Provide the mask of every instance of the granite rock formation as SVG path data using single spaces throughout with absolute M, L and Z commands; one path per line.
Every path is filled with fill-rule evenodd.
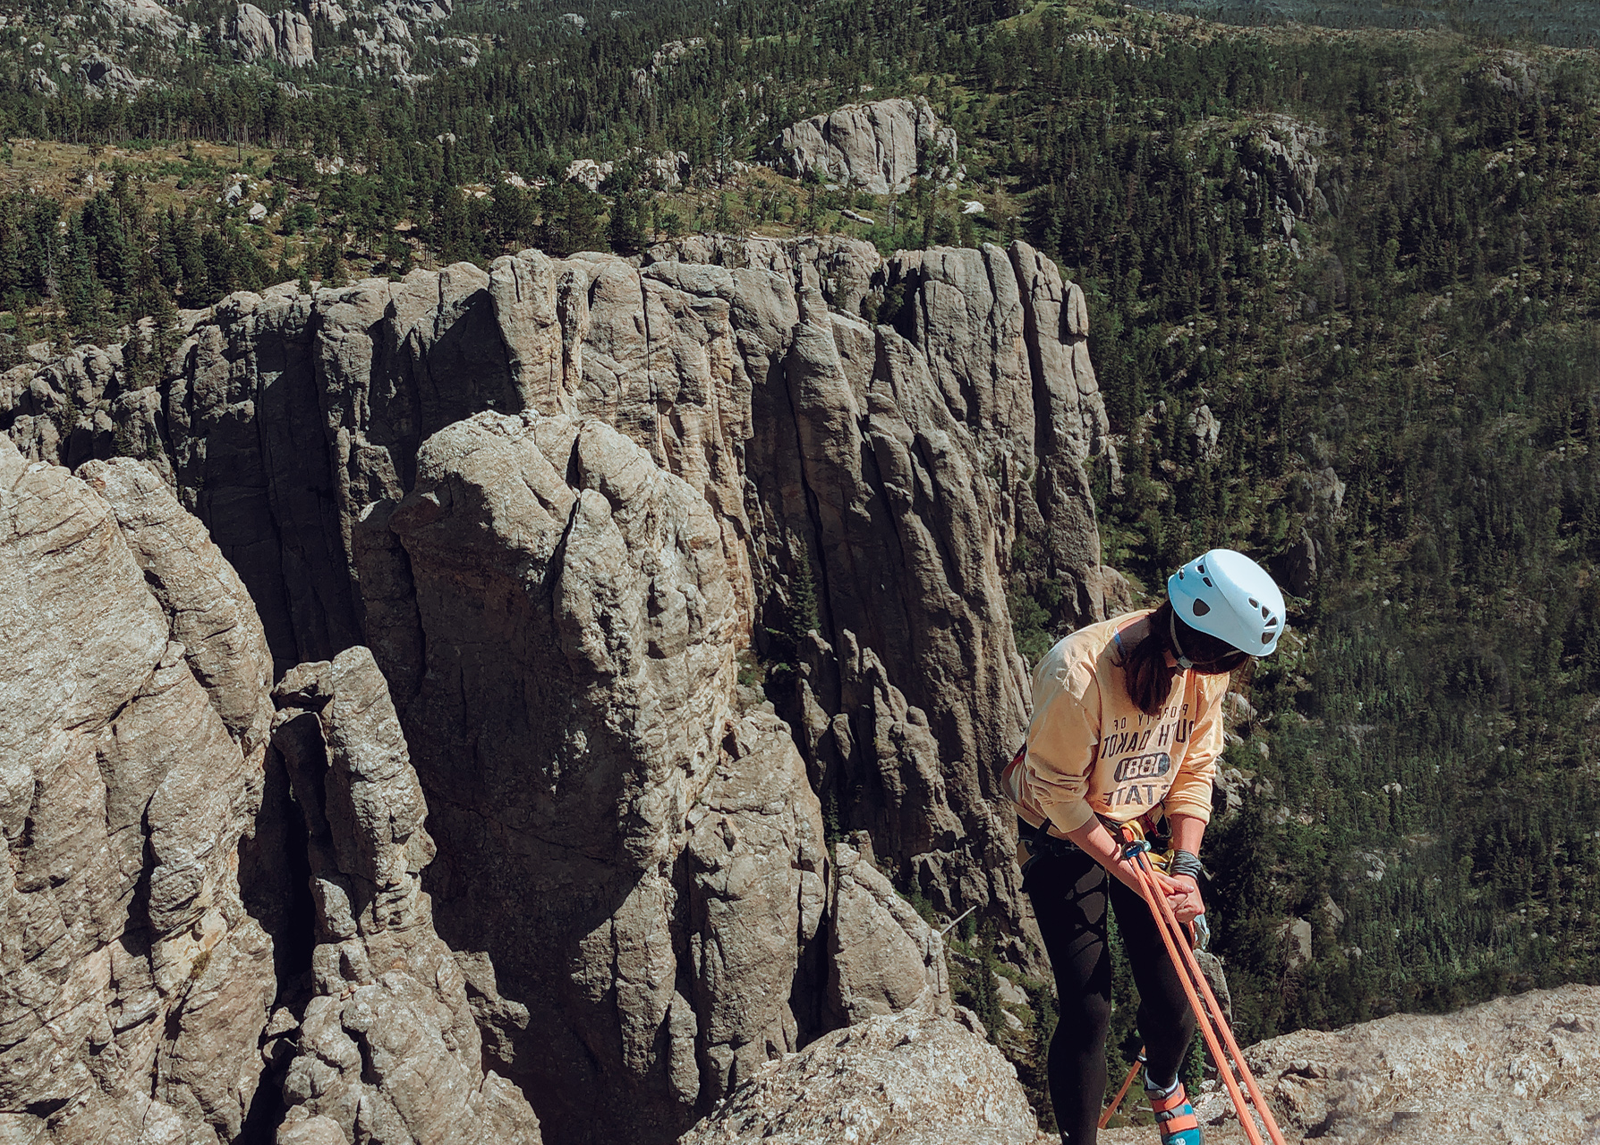
M 25 460 L 8 441 L 0 441 L 0 758 L 0 816 L 12 871 L 0 894 L 0 1128 L 9 1139 L 46 1142 L 235 1140 L 253 1108 L 260 1071 L 250 1067 L 275 989 L 272 941 L 243 905 L 234 859 L 260 801 L 270 667 L 264 638 L 243 586 L 217 550 L 155 477 L 132 460 L 84 466 L 82 480 L 53 465 Z
M 413 490 L 398 504 L 378 503 L 362 522 L 361 589 L 381 602 L 386 650 L 425 649 L 422 673 L 394 670 L 415 757 L 424 775 L 451 776 L 429 794 L 444 873 L 437 883 L 439 927 L 455 948 L 489 956 L 499 992 L 527 1010 L 505 1037 L 502 1065 L 535 1099 L 553 1140 L 671 1139 L 767 1058 L 797 1048 L 819 1020 L 804 1004 L 819 995 L 829 967 L 821 937 L 829 896 L 821 808 L 787 728 L 768 711 L 746 709 L 735 682 L 744 618 L 730 583 L 719 524 L 704 496 L 659 466 L 644 448 L 595 417 L 480 414 L 428 439 Z M 880 995 L 888 990 L 869 970 L 852 989 Z
M 271 16 L 251 3 L 240 3 L 236 8 L 232 29 L 232 39 L 241 57 L 247 62 L 268 59 L 289 67 L 305 67 L 315 62 L 314 48 L 311 23 L 303 13 L 286 8 Z
M 269 1026 L 265 1058 L 280 1082 L 287 1111 L 276 1138 L 280 1144 L 379 1140 L 396 1145 L 503 1142 L 507 1145 L 539 1145 L 538 1121 L 518 1088 L 483 1067 L 482 1042 L 462 970 L 435 931 L 420 876 L 435 852 L 423 822 L 428 811 L 384 680 L 368 650 L 358 646 L 327 662 L 296 666 L 275 689 L 274 764 L 284 767 L 306 834 L 315 921 L 310 997 L 277 1010 Z
M 283 1142 L 539 1142 L 537 1119 L 516 1086 L 482 1069 L 481 1040 L 464 970 L 434 931 L 419 874 L 431 856 L 424 801 L 382 676 L 364 647 L 291 671 L 271 698 L 272 662 L 262 626 L 238 575 L 153 469 L 131 459 L 86 462 L 75 477 L 60 467 L 23 459 L 9 440 L 0 440 L 0 633 L 8 653 L 0 669 L 0 819 L 12 874 L 0 898 L 0 1134 L 8 1142 Z
M 924 97 L 914 100 L 899 98 L 849 106 L 793 124 L 782 132 L 777 147 L 787 157 L 796 178 L 811 172 L 827 181 L 855 187 L 873 194 L 904 193 L 920 173 L 942 181 L 959 172 L 955 130 L 942 125 Z
M 818 1039 L 801 1053 L 768 1065 L 679 1141 L 681 1145 L 937 1145 L 950 1141 L 979 1145 L 1033 1145 L 1039 1128 L 1013 1069 L 967 1010 L 950 1016 L 913 1010 L 872 1019 Z
M 992 899 L 1018 914 L 1008 835 L 985 777 L 1021 734 L 1025 679 L 1010 644 L 1006 587 L 1052 580 L 1061 590 L 1061 626 L 1102 615 L 1106 590 L 1084 465 L 1111 448 L 1086 346 L 1083 296 L 1028 246 L 918 252 L 883 261 L 868 245 L 833 239 L 792 243 L 689 240 L 642 269 L 601 255 L 553 261 L 533 251 L 499 260 L 488 274 L 466 265 L 301 297 L 290 288 L 233 296 L 211 311 L 184 315 L 181 342 L 157 388 L 125 389 L 118 350 L 88 351 L 0 378 L 0 422 L 28 454 L 75 463 L 124 449 L 145 455 L 171 478 L 252 590 L 280 671 L 363 642 L 373 646 L 398 689 L 421 660 L 384 651 L 390 636 L 367 623 L 385 604 L 359 585 L 357 523 L 371 503 L 400 499 L 412 487 L 421 441 L 479 410 L 588 413 L 614 425 L 710 504 L 739 617 L 736 644 L 791 672 L 771 682 L 800 740 L 816 791 L 839 801 L 842 825 L 893 831 L 876 849 L 898 878 L 921 880 L 939 908 Z M 887 325 L 860 320 L 899 298 Z
M 788 243 L 700 239 L 653 251 L 644 267 L 597 254 L 556 261 L 535 252 L 303 296 L 286 286 L 181 316 L 177 347 L 154 387 L 129 386 L 117 347 L 0 375 L 0 424 L 29 456 L 72 462 L 135 452 L 174 486 L 251 590 L 279 674 L 365 644 L 386 677 L 428 804 L 439 857 L 425 874 L 440 935 L 459 955 L 491 1068 L 525 1086 L 552 1141 L 675 1136 L 760 1063 L 837 1024 L 908 1004 L 926 936 L 893 909 L 891 883 L 950 913 L 981 905 L 1020 958 L 1028 930 L 1009 821 L 992 790 L 993 767 L 1023 732 L 1026 681 L 1005 608 L 1008 587 L 1055 580 L 1064 624 L 1100 616 L 1110 578 L 1100 566 L 1085 465 L 1114 461 L 1087 351 L 1083 295 L 1026 244 L 879 257 L 869 245 L 831 238 Z M 828 868 L 821 822 L 869 834 L 874 872 Z M 839 943 L 847 926 L 883 938 L 882 952 Z M 246 862 L 262 887 L 285 881 Z

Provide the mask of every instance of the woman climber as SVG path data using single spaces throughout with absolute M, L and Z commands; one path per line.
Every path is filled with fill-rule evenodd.
M 1111 1010 L 1112 971 L 1107 943 L 1107 905 L 1113 907 L 1139 995 L 1138 1026 L 1146 1045 L 1145 1090 L 1156 1113 L 1163 1145 L 1200 1145 L 1201 1129 L 1177 1074 L 1197 1028 L 1180 980 L 1113 829 L 1138 821 L 1148 832 L 1164 814 L 1173 850 L 1167 873 L 1154 875 L 1178 921 L 1203 943 L 1205 906 L 1198 886 L 1199 852 L 1210 813 L 1214 770 L 1223 739 L 1222 703 L 1232 670 L 1273 651 L 1284 628 L 1284 599 L 1273 580 L 1256 562 L 1233 550 L 1213 549 L 1169 577 L 1167 603 L 1084 628 L 1055 644 L 1033 673 L 1033 714 L 1025 748 L 1007 770 L 1007 785 L 1028 828 L 1022 833 L 1029 852 L 1024 881 L 1056 976 L 1061 1016 L 1049 1051 L 1048 1080 L 1063 1144 L 1094 1145 L 1106 1081 L 1105 1053 Z

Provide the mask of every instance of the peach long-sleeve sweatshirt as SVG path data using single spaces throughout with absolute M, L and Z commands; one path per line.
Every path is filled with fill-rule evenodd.
M 1036 827 L 1048 821 L 1062 835 L 1084 825 L 1096 814 L 1125 823 L 1160 806 L 1169 814 L 1187 814 L 1209 822 L 1216 760 L 1223 744 L 1222 704 L 1229 676 L 1182 672 L 1166 705 L 1156 718 L 1143 714 L 1128 695 L 1117 634 L 1151 613 L 1147 609 L 1089 626 L 1059 641 L 1040 662 L 1033 675 L 1033 711 L 1020 778 L 1022 816 Z

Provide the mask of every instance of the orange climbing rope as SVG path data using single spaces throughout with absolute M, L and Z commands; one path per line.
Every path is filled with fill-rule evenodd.
M 1144 1062 L 1144 1053 L 1141 1049 L 1112 1102 L 1107 1106 L 1098 1123 L 1098 1128 L 1104 1129 L 1117 1111 L 1129 1089 L 1140 1067 Z
M 1141 894 L 1153 915 L 1210 1052 L 1251 1145 L 1264 1145 L 1251 1112 L 1252 1105 L 1260 1116 L 1273 1145 L 1285 1145 L 1284 1137 L 1226 1022 L 1220 1006 L 1194 954 L 1185 933 L 1156 882 L 1148 842 L 1127 831 L 1123 855 L 1133 863 Z M 1117 1098 L 1100 1123 L 1103 1128 L 1120 1102 L 1138 1068 L 1136 1063 Z M 1241 1080 L 1249 1098 L 1241 1090 Z

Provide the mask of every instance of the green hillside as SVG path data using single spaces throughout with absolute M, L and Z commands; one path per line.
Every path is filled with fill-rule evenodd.
M 1248 25 L 1098 3 L 749 1 L 666 6 L 618 19 L 583 6 L 461 4 L 438 33 L 480 38 L 484 56 L 410 88 L 324 70 L 289 97 L 275 72 L 193 55 L 194 87 L 147 88 L 130 99 L 31 95 L 19 63 L 0 90 L 10 169 L 0 222 L 0 300 L 12 359 L 34 338 L 106 337 L 120 324 L 272 281 L 391 273 L 538 244 L 551 250 L 622 249 L 693 229 L 788 234 L 834 228 L 894 247 L 1028 238 L 1089 293 L 1094 357 L 1117 437 L 1118 463 L 1094 474 L 1107 560 L 1151 593 L 1176 561 L 1211 544 L 1233 544 L 1267 559 L 1294 590 L 1292 639 L 1255 673 L 1227 760 L 1243 809 L 1219 820 L 1209 846 L 1217 940 L 1232 975 L 1241 1041 L 1405 1009 L 1440 1009 L 1535 985 L 1600 980 L 1600 816 L 1593 728 L 1600 712 L 1600 92 L 1600 58 L 1562 31 L 1590 6 L 1413 5 L 1414 25 L 1374 29 L 1346 4 L 1343 31 L 1263 19 Z M 960 134 L 969 181 L 957 191 L 925 183 L 893 201 L 737 166 L 766 159 L 782 125 L 869 96 L 922 93 Z M 1059 594 L 1018 555 L 1014 616 L 1023 650 L 1037 656 L 1060 632 Z M 578 157 L 617 163 L 598 193 L 557 178 Z M 683 151 L 686 185 L 663 187 L 642 159 Z M 1286 936 L 1293 918 L 1312 924 L 1308 958 Z M 216 201 L 241 172 L 251 183 L 239 205 Z M 550 19 L 570 9 L 591 17 L 580 35 Z M 686 47 L 663 68 L 656 53 L 672 40 Z

